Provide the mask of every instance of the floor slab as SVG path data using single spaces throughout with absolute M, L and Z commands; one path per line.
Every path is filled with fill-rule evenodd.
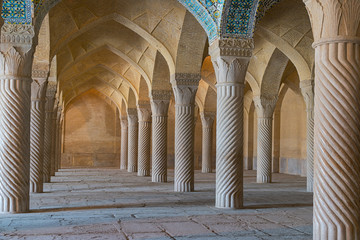
M 272 184 L 256 184 L 256 171 L 244 171 L 244 209 L 236 210 L 218 209 L 214 207 L 215 187 L 215 173 L 205 174 L 196 171 L 195 178 L 195 193 L 183 193 L 173 192 L 173 171 L 169 171 L 169 183 L 152 183 L 150 177 L 137 177 L 135 173 L 129 173 L 112 169 L 67 169 L 57 172 L 51 183 L 45 184 L 43 194 L 31 194 L 31 212 L 24 214 L 0 214 L 0 239 L 77 239 L 221 239 L 242 239 L 246 240 L 287 239 L 295 240 L 300 239 L 312 239 L 312 194 L 306 192 L 306 179 L 301 177 L 282 174 L 274 174 Z

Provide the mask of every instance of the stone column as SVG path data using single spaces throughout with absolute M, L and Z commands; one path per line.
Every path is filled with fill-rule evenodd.
M 54 165 L 54 169 L 56 173 L 59 169 L 59 165 L 61 152 L 60 145 L 61 147 L 61 130 L 62 106 L 60 105 L 59 104 L 58 109 L 56 121 L 56 131 L 55 148 L 55 152 Z
M 138 153 L 138 176 L 150 176 L 150 149 L 151 145 L 150 141 L 151 135 L 151 110 L 150 103 L 148 102 L 141 102 L 143 103 L 139 103 L 137 107 L 139 123 L 139 129 L 138 127 L 139 132 Z
M 50 174 L 51 176 L 55 176 L 55 167 L 56 149 L 57 130 L 57 122 L 58 104 L 57 100 L 55 100 L 53 112 L 52 117 L 52 134 L 51 145 L 51 149 L 50 168 Z
M 205 173 L 211 173 L 212 171 L 212 156 L 213 130 L 213 126 L 215 115 L 217 113 L 209 112 L 201 112 L 200 117 L 201 115 L 202 129 L 202 172 Z
M 55 99 L 56 87 L 56 83 L 50 82 L 48 84 L 46 96 L 45 113 L 45 123 L 44 144 L 44 161 L 43 172 L 44 180 L 45 184 L 50 182 L 51 170 L 51 159 L 52 155 L 51 155 L 53 128 L 53 112 Z
M 123 170 L 127 170 L 128 156 L 128 121 L 127 116 L 123 116 L 122 118 L 121 116 L 121 156 L 120 169 Z
M 172 81 L 172 85 L 175 98 L 175 168 L 174 191 L 179 192 L 190 192 L 194 191 L 194 116 L 195 98 L 200 78 L 200 75 L 196 74 L 175 74 L 175 80 Z
M 43 168 L 44 146 L 44 142 L 45 108 L 45 99 L 47 86 L 47 82 L 48 72 L 40 71 L 33 71 L 33 81 L 31 87 L 31 113 L 30 136 L 30 192 L 35 193 L 43 193 Z
M 257 183 L 271 183 L 272 168 L 271 170 L 272 162 L 272 139 L 273 119 L 273 115 L 276 105 L 277 100 L 277 96 L 254 96 L 254 103 L 257 113 L 258 130 L 257 145 Z
M 360 1 L 353 0 L 348 1 L 309 0 L 305 1 L 313 27 L 315 55 L 315 77 L 314 122 L 314 240 L 360 240 L 360 93 Z
M 0 60 L 0 163 L 0 213 L 16 213 L 27 212 L 29 209 L 29 189 L 30 167 L 30 125 L 31 81 L 31 75 L 33 54 L 32 41 L 34 34 L 33 26 L 26 25 L 4 24 L 1 29 Z
M 307 136 L 306 140 L 307 144 L 307 191 L 309 192 L 313 192 L 314 168 L 314 80 L 305 80 L 300 82 L 301 91 L 304 98 L 306 104 L 307 120 Z
M 138 148 L 138 122 L 137 109 L 135 108 L 129 108 L 127 112 L 128 114 L 128 172 L 137 172 Z
M 152 90 L 151 95 L 152 123 L 152 182 L 167 182 L 167 124 L 168 112 L 171 94 L 171 91 Z
M 210 47 L 210 51 L 217 79 L 217 127 L 216 180 L 216 207 L 221 208 L 241 208 L 243 205 L 243 122 L 244 100 L 244 92 L 245 76 L 253 48 L 253 39 L 229 39 L 216 40 Z

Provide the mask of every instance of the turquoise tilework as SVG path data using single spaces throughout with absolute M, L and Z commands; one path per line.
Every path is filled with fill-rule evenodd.
M 30 0 L 4 0 L 3 2 L 2 11 L 2 15 L 1 15 L 5 22 L 5 23 L 22 24 L 30 24 L 32 21 L 32 1 Z
M 5 23 L 18 24 L 31 24 L 32 22 L 32 18 L 34 14 L 36 15 L 41 7 L 44 0 L 4 0 L 3 3 L 2 9 L 2 13 L 1 15 L 5 22 Z

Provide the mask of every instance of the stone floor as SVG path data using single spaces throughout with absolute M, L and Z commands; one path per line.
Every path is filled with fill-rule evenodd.
M 196 192 L 190 193 L 173 193 L 173 172 L 169 173 L 169 183 L 162 184 L 152 183 L 150 178 L 138 177 L 134 174 L 113 170 L 85 170 L 62 170 L 53 177 L 51 184 L 45 184 L 44 194 L 31 194 L 31 213 L 11 215 L 5 214 L 0 215 L 0 239 L 32 239 L 36 240 L 51 239 L 74 239 L 78 240 L 97 239 L 211 239 L 242 239 L 246 240 L 285 239 L 291 240 L 312 239 L 312 194 L 305 192 L 305 178 L 281 174 L 274 174 L 274 184 L 255 184 L 255 171 L 246 171 L 244 175 L 245 185 L 244 197 L 245 203 L 244 209 L 238 210 L 215 209 L 214 204 L 215 174 L 206 174 L 196 173 Z

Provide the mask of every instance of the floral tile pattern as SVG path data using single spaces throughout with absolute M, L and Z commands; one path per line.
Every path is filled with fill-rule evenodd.
M 2 12 L 1 17 L 4 19 L 5 23 L 20 24 L 31 24 L 32 20 L 32 18 L 39 10 L 44 0 L 5 0 L 3 1 Z

